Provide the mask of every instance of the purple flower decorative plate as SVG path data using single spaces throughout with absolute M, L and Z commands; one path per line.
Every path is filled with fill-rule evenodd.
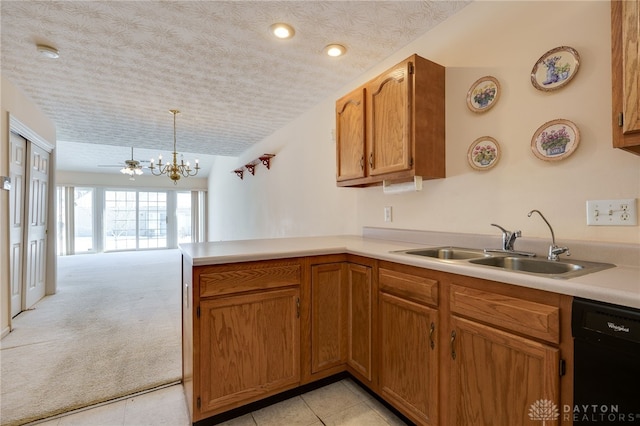
M 556 161 L 564 159 L 573 153 L 579 144 L 580 138 L 579 130 L 573 122 L 563 119 L 557 119 L 548 122 L 539 127 L 532 138 L 531 143 L 531 148 L 535 156 L 545 161 Z

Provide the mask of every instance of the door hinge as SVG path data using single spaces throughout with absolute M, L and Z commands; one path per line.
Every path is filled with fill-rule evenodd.
M 199 305 L 196 310 L 196 314 L 197 318 L 200 318 L 201 313 Z
M 196 404 L 198 409 L 202 408 L 201 407 L 201 398 L 199 397 L 197 397 Z
M 623 113 L 621 111 L 618 115 L 618 127 L 623 127 L 624 121 Z
M 297 318 L 300 318 L 300 299 L 299 296 L 296 300 L 296 306 L 297 314 Z
M 408 65 L 408 74 L 410 75 L 414 74 L 414 64 L 411 62 L 409 62 Z
M 560 376 L 564 376 L 566 373 L 566 362 L 564 359 L 560 359 L 559 366 L 559 374 Z

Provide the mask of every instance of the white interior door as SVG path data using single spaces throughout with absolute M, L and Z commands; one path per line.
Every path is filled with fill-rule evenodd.
M 28 200 L 28 221 L 25 256 L 24 309 L 30 308 L 45 295 L 46 273 L 46 254 L 48 198 L 49 184 L 49 153 L 33 143 L 28 143 L 28 172 L 29 184 L 26 196 Z
M 13 317 L 22 311 L 23 306 L 22 293 L 23 271 L 23 236 L 24 232 L 23 221 L 25 167 L 27 141 L 23 138 L 14 133 L 10 133 L 10 175 L 11 181 L 9 221 L 10 219 L 10 280 L 11 302 L 11 316 Z

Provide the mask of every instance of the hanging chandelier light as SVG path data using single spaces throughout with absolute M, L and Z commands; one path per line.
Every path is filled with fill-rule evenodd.
M 159 156 L 157 165 L 154 164 L 154 158 L 151 159 L 149 169 L 153 175 L 158 176 L 166 174 L 174 183 L 175 186 L 182 177 L 196 176 L 200 168 L 198 160 L 196 158 L 194 168 L 191 168 L 189 161 L 185 165 L 184 160 L 177 161 L 176 138 L 176 115 L 181 112 L 178 110 L 169 110 L 173 115 L 173 123 L 174 135 L 173 154 L 172 152 L 173 159 L 171 163 L 162 164 L 162 156 Z

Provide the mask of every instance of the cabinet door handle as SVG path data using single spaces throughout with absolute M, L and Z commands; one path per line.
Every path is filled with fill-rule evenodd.
M 297 318 L 300 318 L 300 298 L 297 298 L 296 300 L 296 304 Z
M 371 152 L 369 158 L 369 164 L 371 169 L 373 169 L 373 152 Z
M 451 338 L 450 342 L 451 348 L 451 353 L 452 359 L 456 360 L 455 342 L 456 337 L 456 333 L 455 330 L 451 332 Z
M 435 324 L 432 322 L 430 325 L 429 336 L 430 346 L 432 350 L 435 348 L 434 336 L 435 328 Z
M 365 159 L 364 161 L 364 156 L 365 155 L 361 156 L 360 162 L 360 166 L 362 170 L 364 170 L 365 162 L 364 164 Z

